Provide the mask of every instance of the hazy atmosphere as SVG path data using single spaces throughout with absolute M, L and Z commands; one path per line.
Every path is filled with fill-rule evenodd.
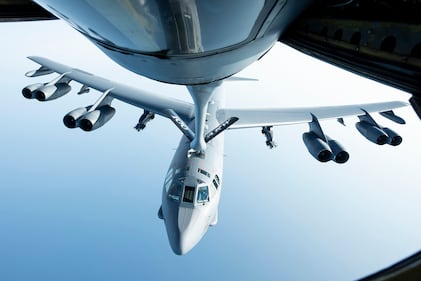
M 115 117 L 102 128 L 90 133 L 67 129 L 62 122 L 63 116 L 75 108 L 92 104 L 99 96 L 97 92 L 77 96 L 80 85 L 72 81 L 73 92 L 60 99 L 44 103 L 23 98 L 20 90 L 28 84 L 49 81 L 56 76 L 26 78 L 23 73 L 39 67 L 25 57 L 32 55 L 44 56 L 112 80 L 182 99 L 190 99 L 184 87 L 158 83 L 128 72 L 111 61 L 80 34 L 61 21 L 0 24 L 1 46 L 0 68 L 2 87 L 0 109 L 1 144 L 0 151 L 0 280 L 311 280 L 353 280 L 374 272 L 419 250 L 421 243 L 421 185 L 419 181 L 421 122 L 410 107 L 394 111 L 408 121 L 406 126 L 398 125 L 377 115 L 373 115 L 378 122 L 399 132 L 404 142 L 397 147 L 375 145 L 363 138 L 354 127 L 357 118 L 345 118 L 346 127 L 333 120 L 321 123 L 326 133 L 343 144 L 351 155 L 347 164 L 319 163 L 306 151 L 301 135 L 308 130 L 307 124 L 276 127 L 273 134 L 279 147 L 271 150 L 266 147 L 264 138 L 259 129 L 232 130 L 225 133 L 225 155 L 223 185 L 218 224 L 210 229 L 198 246 L 185 256 L 175 256 L 169 246 L 164 224 L 157 216 L 165 174 L 181 135 L 177 128 L 168 120 L 156 117 L 140 134 L 133 128 L 143 110 L 115 101 L 113 105 L 117 111 Z M 243 77 L 258 78 L 258 82 L 226 82 L 227 105 L 231 107 L 292 107 L 346 104 L 409 99 L 407 94 L 346 72 L 306 56 L 279 43 L 262 59 L 238 74 Z

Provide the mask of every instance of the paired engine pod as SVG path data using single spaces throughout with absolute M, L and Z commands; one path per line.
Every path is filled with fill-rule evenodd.
M 392 130 L 388 128 L 383 128 L 383 130 L 389 137 L 388 144 L 392 145 L 393 146 L 397 146 L 401 144 L 402 142 L 402 137 Z
M 333 156 L 328 146 L 324 141 L 319 138 L 318 138 L 316 134 L 312 132 L 305 132 L 307 133 L 303 133 L 302 137 L 305 145 L 312 156 L 316 159 L 321 162 L 327 162 L 331 160 Z
M 33 92 L 33 97 L 40 101 L 46 101 L 53 100 L 55 99 L 63 96 L 71 91 L 71 87 L 69 84 L 65 83 L 56 83 L 58 84 L 42 86 Z
M 45 85 L 44 83 L 38 83 L 30 85 L 29 85 L 22 89 L 22 93 L 24 97 L 28 99 L 32 99 L 35 98 L 34 94 L 37 90 Z
M 115 109 L 112 107 L 108 105 L 104 105 L 93 111 L 89 112 L 85 114 L 78 120 L 78 124 L 81 129 L 85 131 L 91 131 L 101 127 L 102 126 L 106 123 L 113 117 L 115 113 Z
M 331 150 L 333 155 L 333 159 L 336 163 L 341 164 L 342 164 L 348 161 L 349 157 L 349 153 L 343 148 L 341 144 L 334 140 L 328 139 L 327 143 Z
M 389 136 L 381 129 L 365 121 L 360 121 L 355 124 L 355 125 L 358 130 L 364 137 L 370 141 L 379 145 L 383 145 L 389 142 Z
M 70 112 L 63 117 L 63 121 L 64 125 L 68 128 L 74 128 L 78 127 L 78 123 L 77 120 L 82 116 L 87 113 L 90 107 L 91 106 L 87 107 L 84 107 L 78 108 Z

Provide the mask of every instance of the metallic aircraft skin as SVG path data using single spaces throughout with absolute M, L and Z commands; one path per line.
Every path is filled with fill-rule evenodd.
M 95 23 L 96 19 L 85 15 L 89 7 L 111 5 L 111 1 L 40 1 L 35 1 L 45 8 L 69 22 L 115 61 L 130 70 L 153 79 L 170 83 L 189 84 L 197 84 L 209 82 L 227 77 L 248 65 L 270 48 L 276 35 L 279 40 L 307 54 L 361 75 L 398 88 L 413 94 L 411 103 L 421 119 L 421 93 L 419 81 L 421 51 L 419 37 L 419 13 L 421 6 L 418 1 L 373 0 L 355 1 L 319 1 L 313 0 L 291 1 L 267 1 L 265 2 L 279 5 L 280 11 L 269 15 L 263 25 L 265 32 L 249 37 L 246 41 L 213 51 L 203 51 L 201 34 L 196 21 L 190 32 L 178 33 L 184 39 L 179 42 L 189 42 L 189 38 L 196 42 L 191 49 L 188 44 L 179 45 L 180 54 L 170 53 L 169 49 L 149 53 L 142 48 L 133 50 L 110 44 L 106 39 L 109 34 L 110 28 L 103 34 L 89 27 L 86 29 L 78 24 L 83 22 L 89 26 Z M 181 206 L 168 199 L 168 195 L 164 186 L 162 215 L 165 219 L 169 240 L 174 252 L 181 254 L 186 253 L 202 236 L 200 229 L 192 234 L 178 229 Z M 0 21 L 9 21 L 55 19 L 55 16 L 42 9 L 29 0 L 0 0 Z M 206 166 L 208 162 L 197 159 L 195 165 L 193 159 L 185 157 L 189 148 L 189 140 L 184 136 L 170 168 L 183 169 L 187 167 Z M 199 1 L 179 1 L 169 0 L 164 2 L 175 10 L 189 12 L 193 21 L 199 15 L 190 3 Z M 204 204 L 202 209 L 207 208 L 207 213 L 215 215 L 211 223 L 215 225 L 217 218 L 217 203 L 211 208 L 211 203 L 219 201 L 220 187 L 218 192 L 211 196 L 209 204 Z M 212 149 L 219 143 L 224 143 L 222 133 L 206 147 L 206 155 L 221 155 L 223 147 Z M 114 93 L 115 97 L 137 106 L 146 104 L 130 94 L 133 90 L 125 89 L 125 96 Z M 390 268 L 384 271 L 397 278 L 402 278 L 402 266 L 397 266 L 393 273 Z M 119 4 L 127 8 L 133 7 L 135 1 L 119 1 Z M 353 40 L 354 35 L 369 34 L 369 39 Z M 201 223 L 201 229 L 207 229 L 208 221 L 205 214 Z M 177 113 L 185 119 L 191 115 L 185 109 Z M 236 10 L 250 3 L 227 1 L 236 4 Z M 176 21 L 180 26 L 188 26 L 186 21 L 179 17 Z M 160 103 L 149 103 L 145 105 L 154 105 L 159 115 Z M 419 269 L 419 262 L 411 262 L 409 267 Z M 187 243 L 182 237 L 198 236 Z M 310 4 L 314 4 L 306 15 L 302 13 Z M 193 221 L 185 220 L 179 225 L 190 225 Z M 224 5 L 223 1 L 211 1 L 216 5 Z M 388 112 L 387 117 L 396 120 L 396 116 Z M 377 280 L 379 273 L 367 278 Z M 194 175 L 191 171 L 188 176 L 194 181 Z M 219 14 L 215 22 L 221 22 Z M 206 111 L 213 112 L 212 105 Z M 151 1 L 137 1 L 144 4 Z M 217 32 L 226 30 L 214 28 Z M 177 101 L 177 107 L 184 106 Z M 398 48 L 389 43 L 397 43 Z M 220 167 L 222 176 L 222 157 Z M 245 18 L 240 16 L 240 23 Z
M 75 109 L 65 115 L 63 119 L 64 125 L 71 129 L 79 128 L 85 131 L 90 131 L 100 128 L 114 116 L 115 109 L 111 106 L 114 98 L 145 110 L 134 128 L 142 130 L 155 114 L 171 119 L 184 135 L 176 152 L 165 179 L 162 197 L 162 205 L 157 215 L 164 220 L 170 244 L 174 252 L 179 255 L 187 253 L 200 241 L 210 225 L 216 225 L 218 218 L 218 205 L 220 196 L 222 179 L 224 130 L 260 127 L 266 138 L 266 145 L 271 148 L 275 146 L 272 133 L 273 126 L 301 123 L 309 123 L 309 132 L 303 133 L 303 140 L 310 153 L 320 162 L 332 161 L 341 164 L 348 160 L 349 155 L 340 144 L 326 135 L 320 125 L 319 120 L 336 119 L 342 124 L 342 117 L 357 115 L 360 121 L 356 123 L 356 127 L 365 138 L 380 145 L 388 144 L 394 146 L 400 145 L 402 139 L 397 133 L 388 128 L 384 128 L 371 117 L 370 112 L 380 112 L 382 116 L 399 124 L 405 124 L 404 120 L 391 110 L 408 105 L 400 101 L 364 104 L 322 107 L 280 108 L 267 109 L 263 108 L 226 108 L 223 103 L 222 82 L 215 82 L 203 85 L 188 86 L 194 102 L 190 103 L 132 87 L 93 75 L 85 71 L 58 63 L 42 57 L 28 57 L 41 66 L 39 69 L 27 72 L 27 77 L 36 77 L 58 72 L 59 76 L 47 83 L 37 83 L 26 86 L 22 91 L 23 97 L 44 102 L 60 98 L 72 91 L 69 83 L 73 81 L 82 84 L 78 94 L 86 94 L 91 88 L 103 93 L 94 104 Z
M 202 157 L 197 157 L 188 153 L 190 146 L 190 141 L 184 136 L 181 140 L 168 171 L 165 181 L 162 196 L 162 214 L 165 224 L 169 241 L 172 249 L 177 255 L 183 255 L 192 249 L 200 240 L 207 231 L 209 226 L 217 224 L 218 214 L 218 208 L 222 184 L 223 161 L 224 139 L 223 132 L 221 134 L 209 141 L 206 147 L 206 151 Z M 207 132 L 211 129 L 216 127 L 219 123 L 216 117 L 216 112 L 223 104 L 223 97 L 220 86 L 213 89 L 214 93 L 207 110 L 207 119 L 206 124 Z M 204 202 L 198 202 L 199 188 L 207 187 L 208 196 L 208 200 L 201 200 Z M 185 186 L 194 188 L 192 202 L 185 202 L 190 200 L 186 200 L 187 196 Z
M 272 47 L 288 24 L 313 1 L 309 0 L 294 1 L 278 0 L 262 0 L 244 1 L 240 0 L 222 1 L 201 1 L 179 0 L 155 1 L 94 1 L 80 0 L 70 1 L 48 0 L 35 0 L 38 4 L 56 16 L 66 21 L 90 40 L 112 59 L 124 67 L 138 74 L 163 82 L 188 85 L 208 83 L 231 76 L 260 58 Z
M 129 70 L 158 81 L 186 85 L 194 103 L 181 101 L 155 93 L 133 88 L 42 57 L 28 57 L 41 66 L 38 70 L 27 72 L 27 77 L 36 77 L 58 72 L 58 77 L 47 83 L 38 83 L 27 86 L 21 91 L 25 98 L 47 101 L 62 97 L 72 90 L 68 83 L 74 81 L 83 85 L 78 94 L 89 92 L 89 87 L 103 93 L 94 104 L 71 111 L 63 119 L 65 126 L 90 131 L 101 127 L 113 117 L 115 110 L 111 105 L 114 98 L 145 110 L 135 129 L 144 129 L 148 121 L 156 114 L 171 120 L 184 134 L 165 178 L 162 196 L 162 205 L 157 215 L 164 220 L 171 248 L 178 256 L 187 253 L 199 242 L 210 226 L 217 224 L 222 178 L 224 129 L 260 127 L 269 147 L 274 148 L 272 127 L 286 124 L 305 123 L 309 124 L 309 132 L 303 133 L 303 140 L 310 153 L 320 162 L 333 161 L 340 164 L 345 163 L 349 156 L 342 146 L 323 132 L 318 120 L 336 119 L 343 125 L 343 117 L 358 116 L 357 128 L 366 139 L 380 145 L 399 145 L 402 139 L 397 133 L 380 125 L 371 117 L 370 112 L 380 112 L 384 117 L 403 125 L 404 121 L 391 110 L 408 105 L 398 101 L 392 102 L 324 107 L 257 109 L 225 108 L 222 90 L 222 80 L 238 72 L 263 55 L 272 47 L 286 27 L 312 0 L 295 1 L 277 0 L 253 0 L 245 4 L 242 0 L 224 1 L 196 1 L 192 0 L 140 1 L 129 0 L 123 1 L 77 0 L 73 1 L 37 0 L 36 2 L 56 16 L 65 20 L 89 39 L 115 61 Z
M 58 19 L 41 7 L 35 3 L 30 0 L 0 0 L 0 22 L 30 21 L 46 20 L 53 19 Z
M 421 72 L 421 56 L 420 23 L 421 2 L 400 0 L 353 0 L 349 1 L 337 0 L 305 0 L 301 1 L 266 1 L 264 5 L 280 12 L 270 12 L 263 25 L 257 36 L 248 38 L 256 43 L 270 34 L 278 33 L 278 40 L 301 52 L 362 76 L 405 91 L 412 95 L 409 101 L 417 114 L 421 119 L 421 85 L 419 77 Z M 249 61 L 243 60 L 245 53 L 237 51 L 240 45 L 252 45 L 244 41 L 235 46 L 221 39 L 233 38 L 246 29 L 233 24 L 252 18 L 249 8 L 246 14 L 237 12 L 245 6 L 255 8 L 261 2 L 253 1 L 248 3 L 229 1 L 228 5 L 238 5 L 234 11 L 227 9 L 225 4 L 218 1 L 211 1 L 216 6 L 204 12 L 209 15 L 204 21 L 214 18 L 210 30 L 217 31 L 219 41 L 231 47 L 219 49 L 216 53 L 226 55 L 219 63 L 226 63 L 219 76 L 203 69 L 204 74 L 197 75 L 202 63 L 209 64 L 209 61 L 202 58 L 208 56 L 215 64 L 219 59 L 211 58 L 212 52 L 205 51 L 187 62 L 167 48 L 155 53 L 149 53 L 143 48 L 126 49 L 102 39 L 108 38 L 109 32 L 113 30 L 112 26 L 98 36 L 101 28 L 85 28 L 80 25 L 72 24 L 80 31 L 117 62 L 130 70 L 157 80 L 166 78 L 165 82 L 177 81 L 182 84 L 193 84 L 223 76 L 238 67 L 246 65 Z M 176 42 L 173 38 L 180 38 L 177 50 L 200 51 L 203 44 L 192 45 L 187 42 L 204 42 L 208 40 L 209 29 L 202 28 L 203 21 L 186 20 L 179 16 L 172 19 L 174 24 L 167 26 L 165 32 L 178 35 L 167 36 L 168 42 Z M 30 0 L 0 0 L 0 22 L 57 19 L 54 15 Z M 132 18 L 133 27 L 150 23 L 145 29 L 150 33 L 158 25 L 159 21 L 154 22 L 153 11 L 149 7 L 155 3 L 144 0 L 138 3 L 127 1 L 118 4 L 126 7 L 127 18 Z M 89 1 L 89 5 L 75 1 L 68 3 L 54 3 L 55 6 L 80 5 L 89 9 L 67 9 L 61 17 L 67 20 L 88 23 L 93 16 L 89 11 L 94 6 L 104 6 L 104 0 L 102 4 Z M 180 14 L 186 12 L 191 14 L 190 19 L 203 19 L 201 10 L 189 8 L 201 6 L 204 2 L 168 1 L 159 3 L 160 7 Z M 189 73 L 191 77 L 173 72 L 174 68 L 192 69 Z M 190 32 L 172 32 L 190 24 Z M 133 29 L 130 38 L 143 38 L 138 35 L 139 30 Z M 165 75 L 156 75 L 160 67 L 166 67 L 161 70 Z M 231 15 L 232 21 L 220 15 Z M 122 15 L 121 10 L 113 8 L 109 15 L 118 10 Z M 169 13 L 160 13 L 162 20 Z M 159 64 L 152 58 L 162 59 Z M 106 6 L 117 5 L 109 1 Z M 143 71 L 139 65 L 150 69 Z M 216 7 L 224 7 L 222 12 Z M 256 27 L 261 26 L 256 20 Z M 105 22 L 98 21 L 99 26 Z M 203 41 L 202 33 L 206 34 Z M 71 19 L 66 14 L 72 15 Z

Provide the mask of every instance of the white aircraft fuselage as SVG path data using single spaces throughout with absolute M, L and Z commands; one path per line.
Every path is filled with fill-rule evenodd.
M 206 232 L 209 226 L 216 225 L 218 218 L 218 208 L 222 184 L 224 140 L 223 132 L 207 143 L 205 152 L 200 156 L 189 153 L 190 147 L 190 141 L 184 136 L 181 140 L 170 166 L 165 181 L 162 196 L 162 208 L 159 212 L 160 217 L 164 220 L 170 245 L 174 252 L 179 255 L 184 254 L 191 250 L 200 240 Z M 205 132 L 207 133 L 219 124 L 216 117 L 216 112 L 223 104 L 223 96 L 220 87 L 216 87 L 210 100 L 207 110 L 205 125 Z
M 218 216 L 218 204 L 220 199 L 223 159 L 223 132 L 209 141 L 205 140 L 205 135 L 220 125 L 216 117 L 216 111 L 221 105 L 223 97 L 218 91 L 222 80 L 235 74 L 263 56 L 277 41 L 281 33 L 297 14 L 310 4 L 312 0 L 293 1 L 279 0 L 241 0 L 219 1 L 179 0 L 151 1 L 152 0 L 102 1 L 79 0 L 71 1 L 49 0 L 36 0 L 37 3 L 58 17 L 66 21 L 85 36 L 113 60 L 127 69 L 146 77 L 168 83 L 187 85 L 194 102 L 194 120 L 189 124 L 179 123 L 180 118 L 176 115 L 171 117 L 179 128 L 185 127 L 190 138 L 183 136 L 165 179 L 161 208 L 158 215 L 164 220 L 172 249 L 177 254 L 184 254 L 197 244 L 206 232 L 209 226 L 216 224 Z
M 283 124 L 309 123 L 309 132 L 303 134 L 303 140 L 308 150 L 319 162 L 333 161 L 344 164 L 350 157 L 339 143 L 325 135 L 319 123 L 319 119 L 336 118 L 340 121 L 345 116 L 358 116 L 360 120 L 356 125 L 361 134 L 369 140 L 380 145 L 386 144 L 399 145 L 402 139 L 397 133 L 381 126 L 370 116 L 368 112 L 381 112 L 383 116 L 402 125 L 405 121 L 390 110 L 407 104 L 398 102 L 343 106 L 287 109 L 228 109 L 223 107 L 224 97 L 220 90 L 223 80 L 237 73 L 264 55 L 278 40 L 284 31 L 301 12 L 315 0 L 288 1 L 284 0 L 127 0 L 123 1 L 101 0 L 35 0 L 39 5 L 67 22 L 86 37 L 118 64 L 135 73 L 158 81 L 187 86 L 194 104 L 164 97 L 159 94 L 138 90 L 41 57 L 28 57 L 41 65 L 40 69 L 28 72 L 26 76 L 35 77 L 56 72 L 61 75 L 48 83 L 31 84 L 21 91 L 26 98 L 42 101 L 53 100 L 70 92 L 70 80 L 83 84 L 79 93 L 86 93 L 91 87 L 103 93 L 96 103 L 90 106 L 78 108 L 68 113 L 63 120 L 67 127 L 89 131 L 99 128 L 111 119 L 116 110 L 110 105 L 114 98 L 141 108 L 144 112 L 135 128 L 139 130 L 145 128 L 146 124 L 156 114 L 171 119 L 184 135 L 180 142 L 165 179 L 162 198 L 162 205 L 157 215 L 164 220 L 170 244 L 175 253 L 181 255 L 191 250 L 201 239 L 209 227 L 217 223 L 222 180 L 224 137 L 222 132 L 235 123 L 232 128 L 261 127 L 268 147 L 275 147 L 271 127 Z

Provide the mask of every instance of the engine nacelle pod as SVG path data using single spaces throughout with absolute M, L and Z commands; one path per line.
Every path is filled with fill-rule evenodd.
M 389 136 L 382 130 L 376 126 L 373 125 L 365 121 L 360 121 L 355 124 L 355 125 L 358 130 L 364 137 L 370 141 L 379 145 L 383 145 L 387 143 L 389 140 Z
M 324 141 L 317 137 L 317 135 L 312 132 L 305 132 L 307 133 L 303 133 L 302 137 L 305 145 L 312 156 L 316 159 L 321 162 L 327 162 L 331 160 L 332 158 L 332 153 L 329 148 L 327 144 Z
M 36 99 L 40 101 L 47 101 L 56 99 L 63 96 L 71 91 L 71 87 L 69 84 L 65 83 L 58 83 L 56 84 L 43 86 L 37 89 L 33 94 Z
M 392 130 L 388 128 L 383 128 L 383 130 L 389 137 L 388 144 L 392 145 L 393 146 L 397 146 L 401 144 L 402 142 L 402 137 Z
M 41 83 L 37 83 L 35 84 L 29 85 L 22 89 L 22 93 L 24 97 L 28 99 L 32 99 L 35 98 L 34 94 L 37 90 L 45 85 L 46 84 Z
M 116 110 L 112 107 L 108 105 L 104 105 L 95 110 L 91 112 L 89 112 L 84 115 L 78 120 L 79 126 L 82 130 L 87 131 L 91 131 L 99 128 L 109 121 L 114 115 Z
M 333 155 L 333 159 L 336 163 L 341 164 L 347 162 L 349 158 L 349 153 L 343 148 L 341 144 L 334 140 L 329 139 L 327 143 L 331 150 Z
M 74 128 L 78 127 L 78 119 L 82 116 L 87 113 L 90 107 L 89 105 L 88 107 L 84 107 L 78 108 L 70 112 L 63 117 L 63 121 L 64 125 L 68 128 Z

